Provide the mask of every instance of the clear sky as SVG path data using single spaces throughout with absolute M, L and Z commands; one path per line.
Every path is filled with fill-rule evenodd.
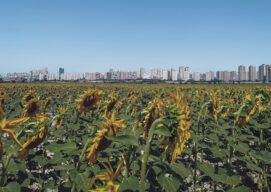
M 94 0 L 0 0 L 0 73 L 13 72 L 28 72 L 32 69 L 37 69 L 47 66 L 50 72 L 57 72 L 59 67 L 64 67 L 66 72 L 106 72 L 109 68 L 127 70 L 137 70 L 141 67 L 149 68 L 178 68 L 178 66 L 189 66 L 192 71 L 204 72 L 210 70 L 237 70 L 237 66 L 241 64 L 246 66 L 253 65 L 267 64 L 271 63 L 271 0 Z

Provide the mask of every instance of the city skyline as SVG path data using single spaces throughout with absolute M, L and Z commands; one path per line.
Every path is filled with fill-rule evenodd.
M 12 0 L 0 2 L 0 61 L 1 69 L 0 73 L 4 73 L 16 71 L 21 72 L 48 66 L 51 72 L 57 71 L 60 65 L 70 72 L 98 71 L 105 72 L 109 68 L 129 70 L 131 71 L 143 66 L 149 69 L 154 67 L 165 68 L 171 67 L 177 69 L 181 64 L 204 73 L 205 69 L 222 70 L 234 70 L 236 66 L 242 65 L 248 66 L 252 64 L 270 63 L 270 48 L 271 40 L 269 32 L 271 28 L 269 24 L 271 13 L 269 9 L 271 2 L 267 0 L 256 1 L 252 0 L 228 1 L 201 0 L 191 1 L 177 1 L 173 0 L 169 2 L 154 0 L 146 1 L 140 0 L 127 2 L 123 0 L 113 1 L 87 1 L 83 0 L 77 1 L 37 1 L 31 0 L 25 1 Z
M 177 70 L 173 68 L 168 69 L 154 68 L 148 70 L 142 67 L 138 70 L 133 71 L 129 71 L 109 69 L 109 71 L 103 73 L 99 72 L 93 72 L 73 73 L 67 73 L 63 67 L 60 67 L 58 73 L 51 73 L 48 71 L 48 67 L 32 70 L 28 74 L 27 72 L 21 73 L 16 72 L 12 73 L 0 74 L 1 81 L 8 82 L 13 81 L 22 82 L 29 81 L 27 82 L 38 81 L 83 81 L 110 80 L 154 80 L 171 81 L 175 82 L 180 81 L 186 82 L 192 80 L 197 82 L 206 81 L 233 82 L 271 82 L 271 64 L 262 64 L 258 66 L 258 71 L 254 65 L 250 65 L 247 70 L 245 65 L 239 65 L 237 70 L 230 71 L 226 70 L 220 71 L 216 71 L 210 70 L 203 73 L 196 71 L 191 71 L 189 66 L 179 66 Z

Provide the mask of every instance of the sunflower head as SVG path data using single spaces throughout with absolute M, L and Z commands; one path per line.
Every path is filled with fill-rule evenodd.
M 36 117 L 39 112 L 40 106 L 39 98 L 38 97 L 34 97 L 36 98 L 33 98 L 26 103 L 24 107 L 24 111 L 23 112 L 25 117 Z
M 115 121 L 114 113 L 112 113 L 111 118 L 112 119 L 107 119 L 106 117 L 106 122 L 104 123 L 102 123 L 102 130 L 96 133 L 92 146 L 87 149 L 87 150 L 89 153 L 87 157 L 88 162 L 89 164 L 93 164 L 96 160 L 98 156 L 99 152 L 100 152 L 106 149 L 106 148 L 113 142 L 109 140 L 104 136 L 114 136 L 119 132 L 119 128 L 121 128 L 125 127 L 125 125 L 122 120 Z
M 104 96 L 104 92 L 103 91 L 95 90 L 87 90 L 79 97 L 82 97 L 76 100 L 78 103 L 78 108 L 80 112 L 89 112 L 97 103 L 101 101 L 103 96 Z
M 44 104 L 44 110 L 45 112 L 48 108 L 52 100 L 52 97 L 51 96 L 47 98 Z
M 155 99 L 149 103 L 146 112 L 147 110 L 147 115 L 145 117 L 144 122 L 144 126 L 143 139 L 147 139 L 146 138 L 148 134 L 148 131 L 150 128 L 153 122 L 157 119 L 163 115 L 164 104 L 163 104 L 161 100 L 157 98 L 158 99 Z
M 24 101 L 27 102 L 28 102 L 32 99 L 38 97 L 37 93 L 32 90 L 30 90 L 23 98 Z
M 6 92 L 5 92 L 1 90 L 0 93 L 0 105 L 3 106 L 5 105 L 7 100 L 7 96 Z
M 171 162 L 175 162 L 176 161 L 176 157 L 182 153 L 184 149 L 184 145 L 186 141 L 190 138 L 190 131 L 189 129 L 191 125 L 191 122 L 187 120 L 190 118 L 191 112 L 188 107 L 188 102 L 182 98 L 181 101 L 177 102 L 177 104 L 171 105 L 170 104 L 166 110 L 167 124 L 168 125 L 164 125 L 169 129 L 170 135 L 171 136 L 164 136 L 163 140 L 162 142 L 165 148 L 166 153 L 170 153 L 171 155 Z M 178 103 L 182 105 L 177 106 Z

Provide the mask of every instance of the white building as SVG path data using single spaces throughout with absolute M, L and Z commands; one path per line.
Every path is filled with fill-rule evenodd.
M 181 66 L 179 68 L 178 74 L 178 78 L 179 80 L 183 80 L 184 78 L 184 68 L 185 67 Z
M 173 81 L 177 81 L 178 78 L 177 73 L 175 69 L 171 69 L 171 80 Z
M 246 67 L 242 65 L 241 64 L 238 68 L 238 76 L 240 81 L 245 81 L 246 79 Z
M 194 81 L 200 81 L 200 72 L 194 72 L 192 76 Z
M 163 70 L 162 71 L 162 79 L 164 80 L 168 80 L 168 71 L 169 70 L 165 69 Z
M 190 71 L 189 67 L 185 67 L 184 70 L 184 75 L 183 80 L 186 81 L 190 79 Z
M 249 81 L 256 81 L 257 80 L 257 76 L 256 67 L 251 65 L 249 67 L 248 77 Z
M 214 80 L 214 72 L 213 71 L 209 71 L 205 73 L 205 79 L 206 81 L 210 81 Z

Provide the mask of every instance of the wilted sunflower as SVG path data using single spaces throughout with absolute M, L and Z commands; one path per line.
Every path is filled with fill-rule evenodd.
M 110 100 L 109 100 L 106 102 L 104 116 L 108 118 L 109 118 L 113 108 L 115 106 L 116 102 L 116 97 L 115 96 L 111 96 Z
M 60 113 L 60 117 L 57 119 L 57 123 L 56 127 L 59 128 L 61 127 L 64 117 L 64 114 L 67 110 L 68 109 L 60 105 L 58 108 L 58 112 Z
M 76 100 L 79 103 L 78 108 L 80 112 L 89 112 L 97 103 L 101 101 L 103 96 L 104 96 L 104 92 L 103 91 L 95 90 L 88 90 L 84 92 L 85 93 L 79 96 L 82 97 Z
M 49 106 L 52 100 L 52 97 L 51 96 L 47 98 L 44 105 L 44 113 L 45 113 Z
M 122 158 L 121 162 L 118 166 L 115 172 L 114 171 L 109 161 L 107 160 L 106 159 L 107 165 L 104 163 L 100 163 L 106 168 L 107 172 L 105 172 L 101 173 L 96 176 L 95 176 L 90 180 L 90 184 L 91 183 L 98 179 L 104 184 L 106 184 L 108 185 L 104 188 L 92 189 L 88 191 L 91 192 L 117 192 L 119 185 L 115 185 L 114 182 L 118 177 L 120 173 L 122 167 L 124 163 L 124 158 Z
M 127 98 L 123 98 L 123 99 L 117 102 L 116 106 L 116 110 L 115 110 L 118 116 L 123 106 L 126 99 Z
M 21 147 L 18 152 L 18 158 L 20 159 L 24 159 L 28 156 L 29 152 L 29 150 L 34 148 L 41 144 L 42 142 L 45 138 L 48 132 L 47 118 L 45 113 L 44 116 L 43 116 L 39 119 L 38 124 L 43 123 L 43 126 L 39 129 L 38 133 L 25 142 Z
M 0 93 L 0 105 L 3 106 L 6 104 L 7 99 L 7 95 L 5 91 L 1 90 Z
M 15 128 L 19 126 L 28 120 L 29 120 L 29 117 L 24 117 L 16 119 L 11 120 L 7 120 L 6 117 L 6 116 L 1 106 L 0 105 L 0 110 L 2 118 L 2 119 L 0 123 L 0 134 L 4 133 L 4 132 L 8 133 L 8 134 L 13 141 L 20 147 L 22 147 L 22 145 L 19 140 L 18 140 L 16 136 L 11 129 Z M 2 155 L 3 152 L 1 138 L 0 139 L 0 155 Z M 2 156 L 0 156 L 0 160 L 1 158 Z
M 259 107 L 259 105 L 263 102 L 256 97 L 256 99 L 257 100 L 253 101 L 250 96 L 249 97 L 245 97 L 247 98 L 247 102 L 235 113 L 233 114 L 237 115 L 237 123 L 240 125 L 245 126 L 253 115 L 254 115 Z M 245 116 L 240 114 L 248 114 Z
M 218 118 L 219 117 L 217 117 L 220 112 L 221 112 L 221 108 L 220 101 L 218 97 L 218 92 L 216 92 L 212 91 L 210 94 L 211 98 L 210 99 L 210 104 L 209 111 L 216 122 Z
M 106 122 L 104 123 L 102 123 L 102 130 L 96 133 L 96 137 L 94 139 L 92 146 L 87 149 L 87 151 L 89 151 L 87 158 L 89 164 L 93 164 L 96 160 L 98 156 L 99 152 L 100 152 L 106 149 L 112 142 L 113 141 L 107 140 L 105 136 L 112 137 L 110 136 L 114 136 L 119 132 L 119 128 L 123 128 L 125 127 L 124 120 L 115 121 L 115 116 L 112 112 L 111 119 L 107 119 L 106 117 Z
M 26 103 L 24 107 L 24 111 L 23 112 L 25 117 L 36 117 L 39 112 L 40 106 L 39 97 L 34 97 L 36 98 L 33 98 Z
M 32 90 L 30 90 L 23 98 L 24 101 L 27 102 L 28 102 L 32 99 L 38 97 L 38 94 Z
M 184 145 L 187 140 L 191 137 L 189 127 L 190 129 L 191 123 L 191 122 L 187 120 L 189 119 L 191 114 L 191 110 L 189 110 L 188 103 L 185 98 L 184 94 L 179 95 L 178 93 L 177 95 L 174 100 L 175 100 L 176 104 L 169 106 L 170 111 L 168 119 L 172 119 L 171 121 L 176 123 L 171 123 L 171 126 L 169 126 L 170 131 L 172 136 L 168 137 L 164 137 L 164 138 L 162 142 L 165 147 L 165 149 L 166 153 L 170 153 L 171 155 L 171 162 L 175 162 L 176 161 L 176 157 L 182 153 L 184 149 Z
M 159 98 L 156 98 L 148 104 L 148 106 L 146 110 L 147 114 L 144 120 L 144 126 L 143 139 L 146 139 L 149 130 L 153 122 L 157 119 L 163 115 L 164 108 L 164 104 L 162 102 Z

